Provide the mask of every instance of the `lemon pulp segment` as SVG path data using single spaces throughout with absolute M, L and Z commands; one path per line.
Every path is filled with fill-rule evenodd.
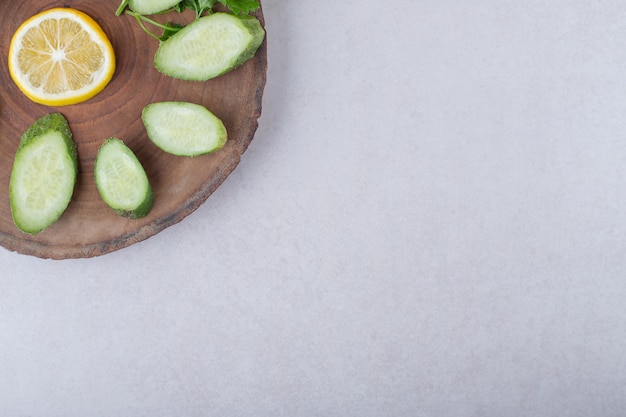
M 88 100 L 104 89 L 111 79 L 115 70 L 115 56 L 111 43 L 102 29 L 92 18 L 80 11 L 68 8 L 55 8 L 40 13 L 30 18 L 20 26 L 13 36 L 9 51 L 9 70 L 12 78 L 20 90 L 34 102 L 49 105 L 65 105 L 74 104 Z

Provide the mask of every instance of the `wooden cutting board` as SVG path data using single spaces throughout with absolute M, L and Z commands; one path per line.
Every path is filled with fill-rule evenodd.
M 60 1 L 43 0 L 22 2 L 0 2 L 0 19 L 3 30 L 0 42 L 3 55 L 0 70 L 0 244 L 8 250 L 44 258 L 60 259 L 93 257 L 124 248 L 147 238 L 180 221 L 200 206 L 222 183 L 235 168 L 253 138 L 261 112 L 262 98 L 266 78 L 267 58 L 266 41 L 262 44 L 255 57 L 238 69 L 207 82 L 192 82 L 173 79 L 157 73 L 152 64 L 158 41 L 146 34 L 130 15 L 115 16 L 119 1 L 68 0 Z M 100 94 L 87 102 L 71 106 L 49 107 L 33 103 L 21 93 L 11 79 L 7 67 L 7 55 L 12 35 L 22 22 L 36 13 L 54 7 L 71 7 L 85 12 L 98 22 L 111 40 L 116 54 L 117 68 L 112 80 Z M 21 232 L 13 223 L 9 202 L 9 182 L 14 156 L 22 133 L 39 117 L 51 112 L 60 112 L 68 119 L 78 148 L 80 162 L 78 183 L 71 203 L 61 218 L 46 230 L 33 236 Z M 157 148 L 147 137 L 141 118 L 141 111 L 147 104 L 160 101 L 186 101 L 204 105 L 224 122 L 229 138 L 225 147 L 216 153 L 192 158 L 169 155 Z M 101 201 L 93 179 L 93 165 L 98 148 L 107 137 L 116 137 L 124 141 L 135 153 L 144 166 L 155 191 L 155 204 L 150 214 L 145 218 L 133 220 L 120 217 Z M 189 22 L 194 16 L 187 12 L 170 14 L 154 19 L 160 21 L 175 20 L 181 23 Z M 264 26 L 262 9 L 254 13 Z

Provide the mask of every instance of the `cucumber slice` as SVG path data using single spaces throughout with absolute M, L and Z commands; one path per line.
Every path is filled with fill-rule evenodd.
M 182 0 L 128 0 L 128 4 L 131 9 L 135 12 L 144 15 L 148 15 L 160 13 L 170 9 L 180 2 Z
M 94 174 L 96 186 L 103 201 L 121 216 L 134 219 L 144 217 L 149 213 L 152 208 L 154 200 L 154 194 L 145 170 L 131 149 L 126 146 L 122 141 L 116 138 L 109 138 L 99 147 L 94 168 Z
M 69 124 L 63 115 L 56 113 L 44 116 L 31 125 L 23 134 L 16 152 L 10 180 L 9 193 L 10 204 L 13 220 L 17 227 L 24 232 L 33 235 L 42 231 L 59 219 L 69 205 L 75 187 L 78 171 L 77 146 L 73 140 Z
M 265 33 L 259 21 L 251 16 L 237 16 L 227 13 L 217 12 L 194 21 L 160 44 L 155 55 L 154 64 L 157 70 L 171 77 L 185 80 L 198 81 L 204 81 L 218 76 L 238 67 L 253 57 L 264 39 Z
M 168 153 L 180 156 L 195 156 L 214 152 L 222 148 L 227 140 L 227 132 L 223 122 L 206 108 L 200 105 L 186 102 L 160 102 L 147 105 L 142 112 L 142 119 L 148 136 L 156 146 Z

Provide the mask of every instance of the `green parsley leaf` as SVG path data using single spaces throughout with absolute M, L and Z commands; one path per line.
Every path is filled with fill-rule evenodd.
M 222 4 L 232 11 L 233 13 L 241 15 L 242 14 L 247 14 L 258 9 L 260 6 L 259 2 L 255 0 L 217 0 Z
M 260 6 L 259 1 L 255 0 L 181 0 L 178 4 L 165 13 L 173 10 L 181 13 L 188 9 L 195 11 L 196 19 L 198 19 L 205 14 L 212 13 L 214 7 L 218 2 L 235 14 L 240 15 L 244 15 L 257 10 Z M 162 42 L 170 37 L 184 26 L 176 23 L 169 22 L 164 25 L 157 22 L 147 17 L 134 12 L 128 8 L 128 0 L 121 0 L 121 4 L 116 11 L 116 15 L 118 16 L 124 13 L 134 16 L 138 23 L 146 33 Z M 163 35 L 159 36 L 151 32 L 144 24 L 145 22 L 164 30 Z
M 168 39 L 182 28 L 185 26 L 177 23 L 175 23 L 167 22 L 165 26 L 163 34 L 159 37 L 157 38 L 162 42 Z

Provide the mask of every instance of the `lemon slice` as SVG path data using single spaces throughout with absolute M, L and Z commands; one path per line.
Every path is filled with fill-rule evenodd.
M 75 9 L 67 8 L 54 8 L 42 12 L 30 18 L 21 25 L 14 34 L 10 44 L 8 66 L 12 78 L 20 90 L 33 101 L 42 104 L 54 106 L 70 105 L 88 100 L 104 89 L 111 79 L 115 70 L 115 55 L 111 44 L 107 36 L 98 24 L 88 15 Z

